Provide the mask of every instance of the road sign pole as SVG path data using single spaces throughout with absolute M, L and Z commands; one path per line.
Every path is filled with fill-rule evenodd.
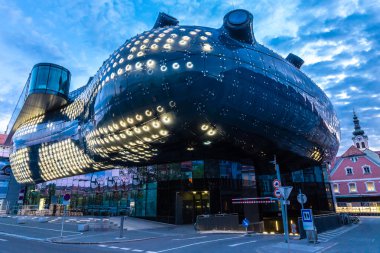
M 301 202 L 301 206 L 303 210 L 304 209 L 304 205 L 302 200 Z M 300 187 L 299 192 L 299 193 L 302 197 L 302 192 Z
M 66 205 L 64 205 L 63 216 L 62 217 L 61 232 L 61 236 L 60 234 L 62 240 L 63 234 L 64 222 L 66 210 Z
M 287 205 L 285 200 L 284 203 L 284 207 L 283 207 L 285 215 L 284 216 L 284 226 L 285 238 L 285 242 L 288 243 L 289 243 L 289 237 L 288 222 L 287 209 Z
M 281 214 L 282 214 L 283 226 L 285 234 L 285 242 L 288 243 L 288 237 L 286 236 L 287 230 L 287 221 L 286 214 L 287 216 L 285 209 L 287 207 L 284 207 L 284 202 L 283 198 L 280 198 Z M 281 178 L 279 165 L 277 164 L 276 160 L 276 156 L 274 156 L 274 161 L 273 161 L 275 166 L 277 177 L 277 178 L 281 183 Z

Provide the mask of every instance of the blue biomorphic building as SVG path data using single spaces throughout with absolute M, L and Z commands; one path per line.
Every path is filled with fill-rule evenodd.
M 307 194 L 310 200 L 307 204 L 320 213 L 333 210 L 330 188 L 326 181 L 325 164 L 335 156 L 339 145 L 339 123 L 331 103 L 322 90 L 300 70 L 304 60 L 291 53 L 285 59 L 257 42 L 252 29 L 252 14 L 244 10 L 234 10 L 225 15 L 222 26 L 218 29 L 194 26 L 180 26 L 174 17 L 160 13 L 153 28 L 128 40 L 112 53 L 86 85 L 69 93 L 71 75 L 68 70 L 55 64 L 41 63 L 33 67 L 7 130 L 8 142 L 14 144 L 10 160 L 13 172 L 18 182 L 28 184 L 30 189 L 26 204 L 43 203 L 47 205 L 60 202 L 60 196 L 67 191 L 73 194 L 70 208 L 86 214 L 121 214 L 129 209 L 134 216 L 180 224 L 193 222 L 196 215 L 207 213 L 237 213 L 256 221 L 278 216 L 278 205 L 274 203 L 248 204 L 233 204 L 232 198 L 257 197 L 273 197 L 272 181 L 277 175 L 271 162 L 275 155 L 280 167 L 283 185 L 291 185 Z M 290 215 L 300 209 L 296 204 L 290 207 Z M 296 194 L 289 198 L 294 201 Z

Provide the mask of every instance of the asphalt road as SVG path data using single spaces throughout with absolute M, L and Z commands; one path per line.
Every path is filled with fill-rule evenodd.
M 356 228 L 351 230 L 344 234 L 335 238 L 331 241 L 335 244 L 323 252 L 330 253 L 380 253 L 380 217 L 370 217 L 372 218 L 361 217 L 360 225 Z
M 57 235 L 56 227 L 52 225 L 42 228 L 35 224 L 30 224 L 24 227 L 23 225 L 17 226 L 3 222 L 0 226 L 0 253 L 52 253 L 71 252 L 77 253 L 94 252 L 107 252 L 113 253 L 127 252 L 156 253 L 171 252 L 192 253 L 213 252 L 224 253 L 237 252 L 278 253 L 288 252 L 287 245 L 283 243 L 283 237 L 280 235 L 260 235 L 244 236 L 237 234 L 212 234 L 182 233 L 166 235 L 152 239 L 147 239 L 129 242 L 112 243 L 84 245 L 82 244 L 57 244 L 44 241 L 46 238 L 50 238 Z M 324 239 L 320 244 L 314 245 L 309 244 L 304 240 L 292 240 L 289 252 L 305 252 L 349 253 L 353 252 L 358 253 L 380 253 L 380 218 L 361 218 L 360 225 L 344 227 L 335 231 L 332 231 L 320 236 Z M 73 230 L 69 226 L 65 236 L 77 236 Z M 134 231 L 130 231 L 126 233 L 134 233 Z

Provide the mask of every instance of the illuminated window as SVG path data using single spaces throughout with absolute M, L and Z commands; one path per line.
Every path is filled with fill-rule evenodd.
M 366 191 L 369 192 L 374 192 L 376 191 L 374 182 L 366 182 Z
M 333 189 L 334 193 L 339 193 L 339 184 L 333 184 Z
M 350 182 L 352 183 L 348 183 L 349 192 L 352 193 L 356 193 L 357 191 L 356 183 Z

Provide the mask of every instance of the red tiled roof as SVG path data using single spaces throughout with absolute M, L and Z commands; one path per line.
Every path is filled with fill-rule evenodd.
M 353 145 L 340 157 L 344 157 L 357 156 L 364 155 L 366 154 L 354 146 Z
M 7 135 L 5 134 L 0 134 L 0 145 L 5 143 L 5 142 Z

